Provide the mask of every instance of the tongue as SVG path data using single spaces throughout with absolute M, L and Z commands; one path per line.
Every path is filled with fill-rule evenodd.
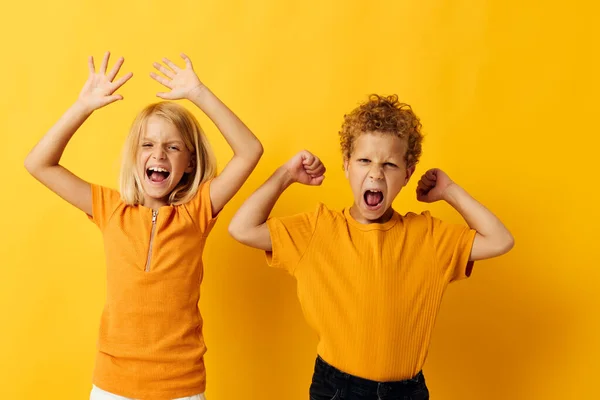
M 151 181 L 156 182 L 160 182 L 164 181 L 165 177 L 166 176 L 162 173 L 158 172 L 152 172 L 152 174 L 150 176 Z
M 365 196 L 366 202 L 369 206 L 375 206 L 379 204 L 382 200 L 383 196 L 381 192 L 377 192 L 367 191 Z

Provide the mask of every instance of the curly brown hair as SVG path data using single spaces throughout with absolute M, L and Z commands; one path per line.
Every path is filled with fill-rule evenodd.
M 394 134 L 401 139 L 407 139 L 407 151 L 405 157 L 406 167 L 409 168 L 417 164 L 422 152 L 422 142 L 423 138 L 420 121 L 413 111 L 410 105 L 399 102 L 397 95 L 383 96 L 372 94 L 367 101 L 345 115 L 341 130 L 339 134 L 342 153 L 345 160 L 349 160 L 354 148 L 354 142 L 360 135 L 366 132 L 381 132 Z

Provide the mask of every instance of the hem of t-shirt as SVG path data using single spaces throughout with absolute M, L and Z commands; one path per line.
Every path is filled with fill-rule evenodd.
M 277 248 L 280 248 L 280 240 L 278 234 L 274 234 L 275 230 L 273 229 L 272 225 L 277 220 L 273 218 L 269 218 L 266 222 L 270 237 L 271 243 L 271 251 L 266 250 L 265 255 L 267 262 L 268 267 L 280 268 L 281 266 L 278 255 L 279 252 L 273 251 Z
M 210 217 L 207 221 L 207 227 L 206 232 L 202 235 L 206 238 L 214 226 L 220 214 L 224 207 L 215 214 L 213 216 L 212 205 L 212 201 L 210 195 L 212 188 L 211 186 L 214 180 L 214 177 L 201 184 L 203 185 L 207 185 L 207 188 L 205 196 L 209 206 Z M 205 199 L 201 199 L 202 202 Z
M 206 387 L 205 383 L 194 388 L 166 391 L 141 391 L 139 392 L 123 390 L 120 388 L 114 387 L 107 383 L 99 383 L 97 378 L 92 380 L 92 384 L 102 390 L 111 394 L 133 399 L 143 399 L 150 398 L 173 399 L 189 397 L 205 393 Z
M 85 215 L 89 218 L 87 219 L 97 225 L 97 221 L 94 217 L 94 200 L 97 195 L 97 190 L 99 190 L 101 186 L 91 183 L 90 184 L 91 197 L 92 205 L 92 215 L 85 213 Z

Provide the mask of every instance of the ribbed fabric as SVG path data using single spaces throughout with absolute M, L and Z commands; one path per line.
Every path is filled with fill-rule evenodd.
M 184 205 L 160 207 L 157 214 L 149 271 L 145 272 L 151 239 L 152 225 L 152 209 L 141 206 L 128 206 L 121 199 L 117 191 L 92 184 L 93 210 L 93 221 L 103 232 L 107 272 L 107 297 L 101 320 L 93 383 L 101 389 L 125 397 L 148 400 L 174 399 L 205 392 L 205 370 L 203 356 L 206 351 L 202 333 L 202 320 L 198 307 L 203 270 L 202 254 L 206 239 L 216 220 L 212 215 L 209 192 L 210 182 L 205 182 L 193 200 Z
M 411 378 L 421 370 L 426 358 L 432 330 L 443 294 L 449 282 L 467 277 L 470 273 L 472 265 L 468 260 L 476 232 L 466 226 L 449 224 L 433 217 L 427 212 L 402 216 L 396 212 L 388 222 L 381 224 L 361 224 L 352 218 L 348 210 L 337 213 L 320 204 L 316 212 L 281 218 L 270 218 L 267 223 L 270 231 L 273 251 L 266 254 L 270 265 L 286 269 L 296 278 L 298 296 L 306 319 L 319 335 L 318 354 L 331 365 L 353 375 L 377 381 L 393 381 Z

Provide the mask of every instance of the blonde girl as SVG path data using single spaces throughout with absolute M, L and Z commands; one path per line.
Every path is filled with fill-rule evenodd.
M 203 275 L 202 253 L 207 238 L 220 211 L 240 188 L 257 164 L 263 152 L 260 142 L 235 114 L 216 97 L 198 78 L 188 56 L 181 54 L 186 66 L 182 68 L 164 57 L 163 63 L 154 63 L 155 70 L 150 76 L 169 90 L 156 95 L 165 100 L 187 99 L 203 111 L 215 124 L 233 150 L 233 155 L 220 174 L 216 174 L 216 163 L 207 140 L 195 117 L 182 106 L 171 102 L 152 104 L 143 109 L 134 121 L 124 146 L 119 191 L 89 183 L 72 173 L 60 164 L 62 153 L 76 131 L 93 112 L 107 105 L 123 99 L 116 91 L 132 77 L 131 72 L 116 79 L 124 60 L 120 58 L 111 69 L 107 70 L 110 55 L 107 51 L 99 69 L 95 68 L 93 57 L 89 57 L 89 77 L 75 102 L 30 152 L 25 161 L 26 169 L 40 182 L 71 204 L 83 211 L 98 227 L 103 234 L 107 271 L 107 295 L 100 325 L 96 362 L 93 375 L 92 400 L 107 399 L 204 399 L 206 376 L 203 358 L 206 349 L 202 332 L 202 318 L 198 308 L 199 290 Z

